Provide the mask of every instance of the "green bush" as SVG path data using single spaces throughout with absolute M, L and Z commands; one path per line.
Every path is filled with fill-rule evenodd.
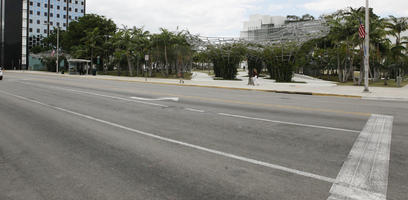
M 293 74 L 295 70 L 295 63 L 296 47 L 291 45 L 286 45 L 284 46 L 270 46 L 265 48 L 263 54 L 264 52 L 264 59 L 270 77 L 278 82 L 292 82 Z
M 225 45 L 213 46 L 209 47 L 208 52 L 209 59 L 210 59 L 214 66 L 214 73 L 216 77 L 220 77 L 226 80 L 232 80 L 236 79 L 237 69 L 244 58 L 246 49 L 243 45 L 237 44 L 223 44 Z

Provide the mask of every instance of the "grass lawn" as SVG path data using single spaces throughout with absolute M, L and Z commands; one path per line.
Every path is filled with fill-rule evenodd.
M 370 87 L 397 87 L 396 81 L 394 80 L 389 80 L 387 81 L 388 85 L 384 85 L 384 80 L 374 82 L 370 81 Z M 342 83 L 338 83 L 339 86 L 358 86 L 354 84 L 353 81 L 348 81 L 350 82 Z M 401 83 L 401 87 L 408 85 L 408 80 L 406 79 Z M 361 85 L 364 86 L 364 85 L 365 84 Z

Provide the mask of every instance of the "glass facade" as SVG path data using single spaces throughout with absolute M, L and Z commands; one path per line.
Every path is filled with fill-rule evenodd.
M 28 22 L 29 22 L 28 28 L 29 38 L 28 44 L 29 48 L 37 45 L 41 45 L 41 39 L 49 35 L 56 27 L 60 27 L 61 30 L 66 30 L 70 22 L 77 20 L 81 17 L 85 15 L 86 4 L 85 0 L 28 0 L 29 10 L 28 8 L 29 16 Z
M 57 27 L 61 27 L 61 30 L 66 30 L 70 22 L 74 21 L 85 15 L 86 11 L 86 0 L 0 0 L 0 65 L 7 69 L 26 69 L 29 64 L 29 49 L 34 46 L 41 45 L 41 40 Z

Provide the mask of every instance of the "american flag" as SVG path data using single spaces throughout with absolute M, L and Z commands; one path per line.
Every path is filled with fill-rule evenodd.
M 365 26 L 361 23 L 361 20 L 360 19 L 359 33 L 360 38 L 365 39 L 366 34 L 365 30 Z

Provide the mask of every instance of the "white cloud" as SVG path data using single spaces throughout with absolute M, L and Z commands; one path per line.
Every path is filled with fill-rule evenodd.
M 135 26 L 139 27 L 144 26 L 148 31 L 157 32 L 160 27 L 167 28 L 174 31 L 179 26 L 182 30 L 187 28 L 193 33 L 198 33 L 205 36 L 238 36 L 244 21 L 248 21 L 248 16 L 252 14 L 262 14 L 281 15 L 285 16 L 290 14 L 301 15 L 308 13 L 316 15 L 333 12 L 333 11 L 351 6 L 354 7 L 359 7 L 365 4 L 365 0 L 120 0 L 116 1 L 108 0 L 87 0 L 87 12 L 103 15 L 114 20 L 119 25 Z M 382 16 L 387 16 L 391 14 L 398 16 L 408 16 L 408 0 L 369 0 L 374 8 L 376 13 Z
M 181 28 L 187 28 L 193 33 L 199 33 L 202 35 L 211 36 L 215 35 L 220 36 L 238 35 L 237 29 L 242 26 L 242 22 L 246 20 L 247 13 L 256 7 L 255 5 L 260 0 L 170 0 L 125 0 L 116 1 L 108 0 L 87 0 L 87 12 L 100 14 L 112 19 L 118 24 L 122 25 L 143 27 L 153 32 L 157 32 L 160 27 L 167 28 L 174 31 L 178 26 Z
M 327 13 L 348 7 L 353 7 L 357 8 L 358 7 L 365 6 L 365 0 L 315 0 L 304 4 L 304 8 L 314 11 L 318 11 L 323 13 Z M 406 0 L 370 0 L 370 7 L 374 8 L 374 12 L 382 16 L 394 15 L 397 16 L 408 16 L 408 1 Z

